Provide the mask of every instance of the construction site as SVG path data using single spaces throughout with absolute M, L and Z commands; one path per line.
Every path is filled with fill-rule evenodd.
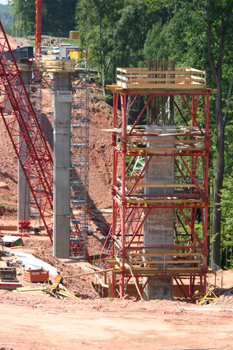
M 208 237 L 210 126 L 210 95 L 217 92 L 206 85 L 206 72 L 190 67 L 178 67 L 174 60 L 148 60 L 146 68 L 118 67 L 116 83 L 106 87 L 113 97 L 111 102 L 103 96 L 102 87 L 94 82 L 99 70 L 89 69 L 87 55 L 69 59 L 52 59 L 49 54 L 41 58 L 41 26 L 37 17 L 35 54 L 26 46 L 18 47 L 19 41 L 7 34 L 0 23 L 0 114 L 0 200 L 0 291 L 1 331 L 0 350 L 37 349 L 43 350 L 50 349 L 68 350 L 76 346 L 81 349 L 194 349 L 232 349 L 233 317 L 232 269 L 215 271 L 209 267 Z

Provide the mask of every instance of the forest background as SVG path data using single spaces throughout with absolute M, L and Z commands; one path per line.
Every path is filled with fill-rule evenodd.
M 58 36 L 67 36 L 70 30 L 78 30 L 80 34 L 80 48 L 88 50 L 91 54 L 91 66 L 99 69 L 102 75 L 102 81 L 104 94 L 106 84 L 116 82 L 116 67 L 131 67 L 146 66 L 147 59 L 174 59 L 177 66 L 189 66 L 206 71 L 207 87 L 217 89 L 217 93 L 211 95 L 210 108 L 211 148 L 209 174 L 210 205 L 208 233 L 212 267 L 232 268 L 233 220 L 233 116 L 231 96 L 233 80 L 233 1 L 227 0 L 81 0 L 43 0 L 43 11 L 42 34 Z M 34 35 L 35 31 L 35 0 L 11 0 L 8 5 L 0 5 L 0 17 L 8 34 L 21 36 Z

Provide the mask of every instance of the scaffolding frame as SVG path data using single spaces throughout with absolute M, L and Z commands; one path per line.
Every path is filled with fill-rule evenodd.
M 38 70 L 33 72 L 33 76 L 30 87 L 29 92 L 29 96 L 31 100 L 36 116 L 37 120 L 41 128 L 41 126 L 42 101 L 43 97 L 42 96 L 42 75 L 43 75 L 40 70 L 41 63 L 41 59 L 39 53 L 40 49 L 40 45 L 37 49 L 38 57 L 37 56 L 36 61 L 37 68 Z M 37 207 L 32 194 L 30 190 L 29 198 L 30 196 L 29 205 L 29 218 L 30 220 L 34 220 L 34 228 L 38 228 L 40 232 L 41 220 L 41 216 L 39 211 Z M 37 88 L 32 98 L 31 90 L 31 86 L 35 86 Z
M 89 91 L 88 86 L 89 78 L 88 69 L 81 74 L 74 75 L 72 84 L 73 96 L 71 119 L 71 161 L 70 180 L 71 190 L 70 194 L 71 212 L 70 218 L 71 236 L 71 257 L 85 262 L 88 258 L 87 248 L 88 234 L 88 211 L 89 207 L 88 198 L 89 174 Z M 74 91 L 76 94 L 76 100 L 74 100 Z
M 127 283 L 132 279 L 136 278 L 138 286 L 140 278 L 142 282 L 137 299 L 141 295 L 151 277 L 173 277 L 185 297 L 193 298 L 195 282 L 199 279 L 201 293 L 206 291 L 206 276 L 209 271 L 207 263 L 208 252 L 207 239 L 209 195 L 208 190 L 208 175 L 210 140 L 209 133 L 209 97 L 212 90 L 206 88 L 202 80 L 199 87 L 191 85 L 178 85 L 183 78 L 168 87 L 167 75 L 175 72 L 164 72 L 160 76 L 154 74 L 162 72 L 148 72 L 138 69 L 134 75 L 133 69 L 117 69 L 128 74 L 128 78 L 123 81 L 121 72 L 121 82 L 114 86 L 108 86 L 113 90 L 113 129 L 109 130 L 112 134 L 113 158 L 113 184 L 112 188 L 113 210 L 112 230 L 107 238 L 112 240 L 112 247 L 110 251 L 108 243 L 109 258 L 105 260 L 109 266 L 114 265 L 112 276 L 112 296 L 115 297 L 117 284 L 119 283 L 119 296 L 123 297 L 126 292 Z M 140 120 L 153 96 L 172 96 L 175 100 L 176 113 L 183 122 L 183 126 L 176 127 L 170 134 L 179 145 L 172 147 L 164 147 L 162 155 L 160 148 L 145 146 L 145 137 L 153 137 L 155 142 L 158 135 L 146 133 L 144 125 L 140 125 Z M 174 246 L 144 246 L 142 228 L 152 208 L 173 208 L 176 214 L 176 228 L 174 236 Z M 172 194 L 145 194 L 143 190 L 147 186 L 153 186 L 153 184 L 144 184 L 144 174 L 151 160 L 154 156 L 159 157 L 175 157 L 176 184 L 170 185 L 179 190 Z M 128 98 L 134 99 L 129 108 L 131 109 L 138 96 L 147 96 L 147 101 L 133 125 L 127 125 L 127 114 Z M 127 176 L 131 165 L 136 164 L 139 157 L 145 157 L 145 164 L 132 176 Z M 195 225 L 198 211 L 201 215 L 201 234 L 195 231 Z M 155 268 L 150 258 L 156 255 L 161 257 L 162 261 L 158 263 L 160 267 Z M 156 77 L 156 83 L 149 81 L 147 87 L 144 80 L 149 77 Z M 162 75 L 166 81 L 166 87 L 157 82 Z M 201 124 L 197 119 L 197 109 L 202 113 Z M 116 115 L 120 98 L 121 114 Z M 186 114 L 191 117 L 191 125 L 189 126 Z M 126 166 L 126 158 L 131 156 L 131 161 Z M 134 78 L 141 73 L 141 81 Z M 170 256 L 173 260 L 166 261 L 166 256 Z M 197 165 L 199 160 L 201 164 L 201 172 Z M 184 279 L 189 281 L 188 286 L 184 283 Z M 184 230 L 183 235 L 179 230 Z M 144 143 L 141 148 L 140 143 Z M 196 179 L 199 174 L 200 179 Z

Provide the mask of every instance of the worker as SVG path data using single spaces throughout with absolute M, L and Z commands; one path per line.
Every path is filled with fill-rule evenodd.
M 36 226 L 34 228 L 34 234 L 39 235 L 40 235 L 40 228 Z

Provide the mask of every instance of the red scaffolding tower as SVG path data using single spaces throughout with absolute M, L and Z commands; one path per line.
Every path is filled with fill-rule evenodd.
M 206 288 L 206 275 L 209 271 L 207 263 L 208 250 L 207 235 L 209 197 L 208 190 L 208 169 L 210 144 L 209 131 L 209 96 L 212 91 L 205 86 L 205 72 L 186 67 L 177 68 L 173 71 L 150 71 L 145 68 L 134 68 L 118 69 L 118 84 L 107 87 L 114 90 L 113 129 L 109 130 L 112 134 L 113 156 L 113 184 L 112 188 L 113 208 L 113 217 L 111 237 L 112 241 L 111 257 L 107 259 L 107 264 L 115 266 L 112 276 L 112 297 L 118 290 L 120 298 L 124 296 L 127 291 L 127 285 L 133 280 L 140 297 L 151 278 L 158 277 L 173 277 L 173 281 L 187 298 L 192 298 L 197 284 L 200 291 L 204 293 Z M 168 209 L 172 207 L 174 215 L 174 236 L 172 245 L 146 245 L 144 237 L 144 229 L 146 221 L 154 208 Z M 141 123 L 148 105 L 154 96 L 173 99 L 175 108 L 175 119 L 174 126 L 165 135 L 158 133 L 149 133 L 145 125 Z M 149 183 L 145 178 L 145 172 L 154 157 L 169 157 L 174 157 L 175 170 L 174 183 Z M 129 110 L 133 108 L 135 101 L 139 96 L 143 96 L 145 103 L 136 120 L 129 125 Z M 145 189 L 151 187 L 171 187 L 175 190 L 171 193 L 148 194 Z M 138 157 L 144 157 L 144 164 L 137 173 L 131 174 L 130 170 Z M 164 135 L 164 146 L 160 146 Z M 120 116 L 118 109 L 119 104 L 121 111 Z

